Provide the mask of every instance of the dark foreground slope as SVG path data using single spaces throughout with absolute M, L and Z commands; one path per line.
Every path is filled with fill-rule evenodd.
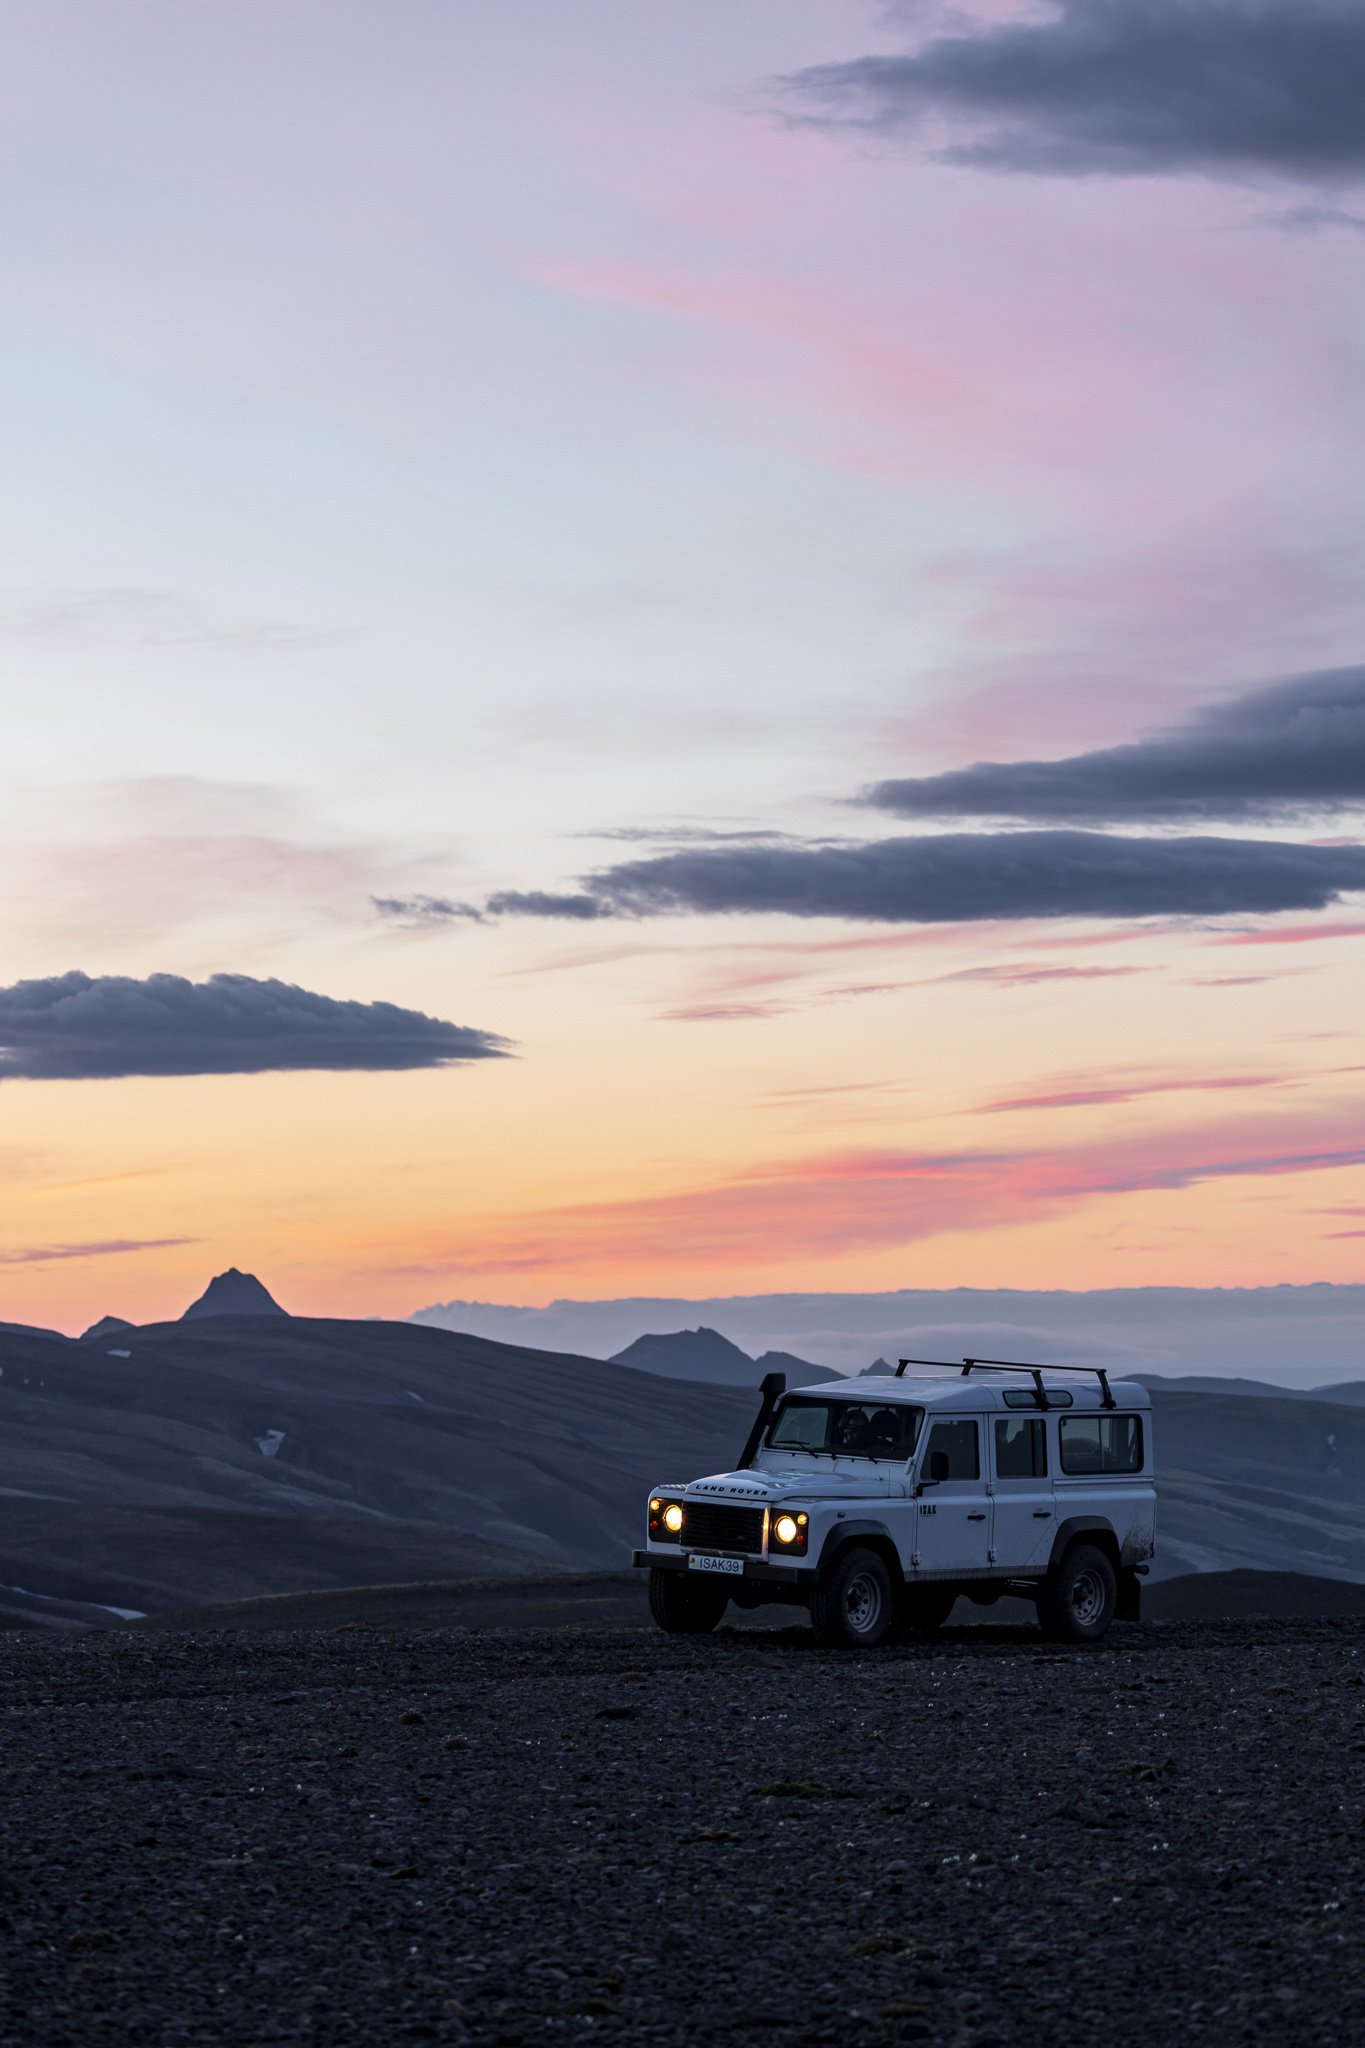
M 0 2037 L 14 2048 L 235 2042 L 661 2043 L 944 2043 L 946 2048 L 1147 2048 L 1154 2042 L 1343 2048 L 1365 2036 L 1365 1659 L 1358 1625 L 1301 1622 L 1118 1630 L 1098 1652 L 1057 1652 L 1028 1637 L 984 1630 L 854 1660 L 815 1651 L 803 1637 L 732 1634 L 696 1643 L 605 1631 L 572 1634 L 28 1635 L 3 1639 L 0 1831 Z
M 539 1353 L 406 1325 L 277 1317 L 226 1317 L 126 1331 L 113 1346 L 9 1336 L 0 1340 L 0 1601 L 24 1602 L 39 1621 L 55 1600 L 143 1611 L 311 1587 L 519 1570 L 619 1566 L 628 1552 L 650 1484 L 727 1464 L 742 1445 L 753 1411 L 753 1395 L 655 1378 L 604 1362 Z

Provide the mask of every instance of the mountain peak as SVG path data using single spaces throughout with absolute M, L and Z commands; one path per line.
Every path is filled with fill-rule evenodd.
M 82 1341 L 102 1338 L 118 1334 L 135 1326 L 125 1318 L 106 1314 L 82 1333 Z
M 228 1316 L 284 1316 L 288 1313 L 279 1305 L 256 1277 L 233 1267 L 212 1279 L 203 1294 L 186 1309 L 181 1320 Z

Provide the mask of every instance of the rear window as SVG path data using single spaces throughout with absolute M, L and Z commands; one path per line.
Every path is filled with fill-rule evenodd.
M 1062 1471 L 1073 1475 L 1133 1473 L 1141 1470 L 1143 1463 L 1142 1418 L 1135 1415 L 1090 1415 L 1065 1417 L 1059 1422 Z
M 1010 1419 L 997 1421 L 995 1425 L 996 1475 L 1002 1478 L 1046 1476 L 1047 1471 L 1045 1423 L 1040 1419 L 1023 1420 Z

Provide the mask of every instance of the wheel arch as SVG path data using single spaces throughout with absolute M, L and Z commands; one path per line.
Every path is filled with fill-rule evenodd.
M 885 1524 L 873 1521 L 838 1522 L 827 1534 L 818 1559 L 818 1568 L 822 1571 L 828 1570 L 843 1551 L 851 1547 L 871 1548 L 881 1556 L 892 1576 L 893 1589 L 905 1584 L 905 1569 L 895 1542 Z
M 1117 1574 L 1122 1569 L 1121 1547 L 1112 1523 L 1101 1516 L 1075 1516 L 1063 1520 L 1056 1529 L 1049 1561 L 1049 1570 L 1057 1570 L 1067 1553 L 1079 1542 L 1088 1542 L 1105 1553 Z

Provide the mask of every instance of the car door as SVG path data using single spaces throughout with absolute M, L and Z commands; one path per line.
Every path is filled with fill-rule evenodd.
M 926 1432 L 917 1475 L 922 1491 L 917 1492 L 914 1566 L 919 1574 L 951 1574 L 986 1570 L 989 1564 L 991 1503 L 983 1464 L 980 1419 L 955 1416 L 934 1419 Z M 929 1478 L 937 1453 L 947 1459 L 946 1476 L 936 1483 Z
M 1047 1424 L 1044 1415 L 1012 1414 L 994 1418 L 990 1426 L 993 1473 L 993 1561 L 1002 1569 L 1027 1568 L 1047 1559 L 1056 1522 L 1052 1479 L 1048 1469 Z

